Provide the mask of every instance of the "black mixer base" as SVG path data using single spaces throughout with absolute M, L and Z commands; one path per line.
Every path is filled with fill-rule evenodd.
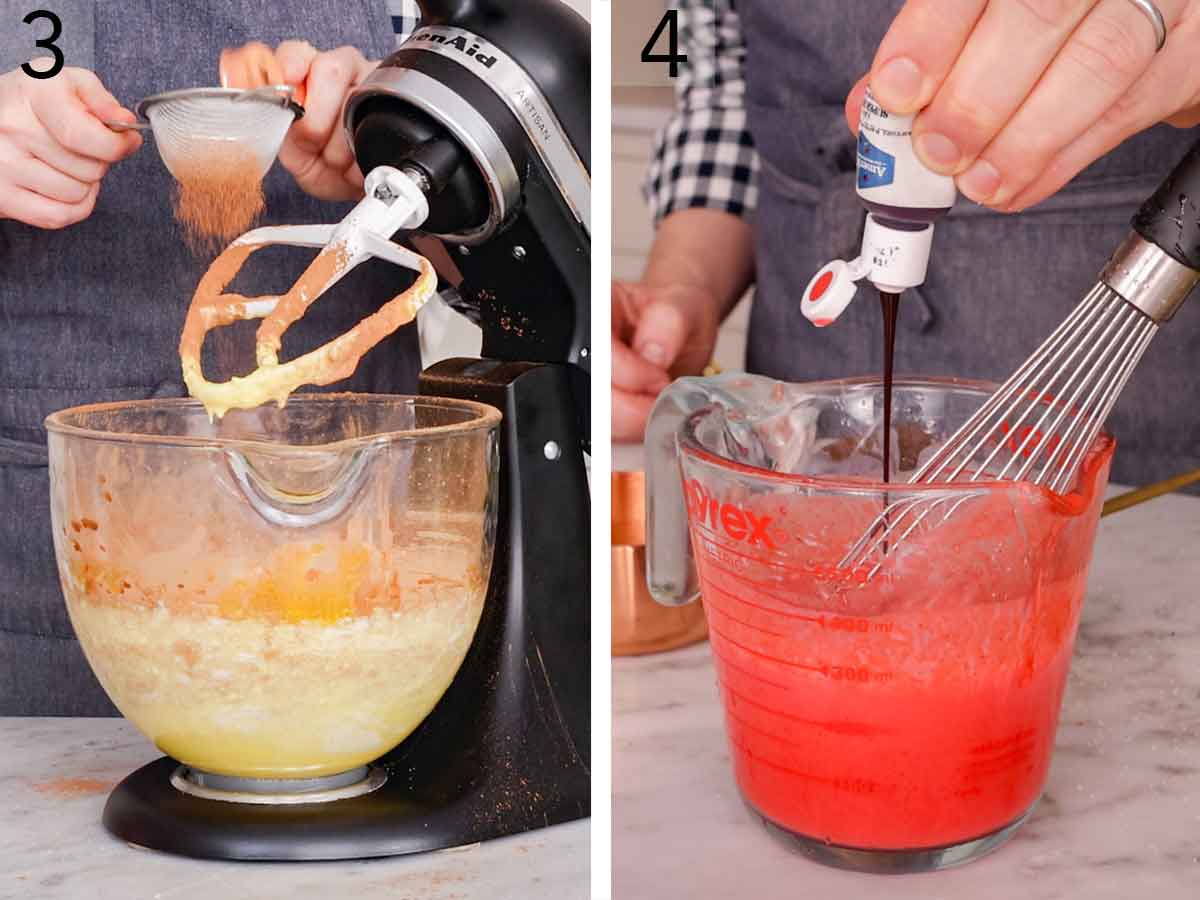
M 567 367 L 482 360 L 448 360 L 422 374 L 422 393 L 487 401 L 503 412 L 496 550 L 487 597 L 475 638 L 452 684 L 434 710 L 401 745 L 371 767 L 386 772 L 384 784 L 359 796 L 314 803 L 233 802 L 187 794 L 170 783 L 180 763 L 164 757 L 129 775 L 111 794 L 102 818 L 109 831 L 132 844 L 186 856 L 243 860 L 330 860 L 390 856 L 462 846 L 587 817 L 590 803 L 590 708 L 589 501 L 578 425 L 570 403 L 571 387 Z M 207 777 L 199 780 L 217 788 L 248 789 L 245 784 Z M 341 782 L 303 787 L 342 790 Z M 561 455 L 545 452 L 550 444 L 563 449 Z
M 535 810 L 505 809 L 495 789 L 484 785 L 454 797 L 437 796 L 424 789 L 414 789 L 394 771 L 383 785 L 367 795 L 319 803 L 270 805 L 231 802 L 190 796 L 172 786 L 171 777 L 180 764 L 165 756 L 129 775 L 109 796 L 102 823 L 115 836 L 134 845 L 184 856 L 233 860 L 284 861 L 346 860 L 417 853 L 465 845 L 581 817 L 578 803 L 565 802 L 538 810 L 536 823 L 527 814 Z

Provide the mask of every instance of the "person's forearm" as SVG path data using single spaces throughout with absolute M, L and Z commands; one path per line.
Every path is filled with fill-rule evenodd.
M 754 265 L 752 230 L 749 222 L 732 214 L 705 208 L 692 208 L 671 213 L 660 222 L 642 282 L 654 288 L 680 284 L 701 289 L 711 295 L 717 305 L 716 316 L 718 322 L 729 313 L 753 281 Z

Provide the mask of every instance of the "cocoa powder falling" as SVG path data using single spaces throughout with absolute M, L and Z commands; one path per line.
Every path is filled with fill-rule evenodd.
M 184 229 L 185 240 L 195 253 L 213 254 L 249 229 L 264 210 L 265 204 L 258 164 L 253 153 L 238 144 L 218 144 L 206 149 L 203 155 L 192 156 L 174 165 L 177 184 L 175 196 L 175 216 Z

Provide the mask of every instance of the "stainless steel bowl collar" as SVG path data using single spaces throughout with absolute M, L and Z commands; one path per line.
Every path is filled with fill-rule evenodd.
M 523 68 L 497 46 L 465 30 L 446 26 L 430 26 L 416 30 L 403 46 L 433 52 L 458 63 L 486 83 L 503 100 L 522 126 L 577 220 L 590 232 L 590 176 L 545 96 Z
M 400 49 L 430 52 L 458 64 L 482 82 L 512 112 L 575 218 L 587 232 L 590 226 L 590 175 L 544 95 L 522 67 L 497 46 L 465 30 L 447 26 L 430 26 L 416 30 Z M 521 182 L 512 158 L 496 130 L 476 108 L 448 85 L 413 69 L 385 65 L 377 69 L 348 99 L 342 121 L 353 146 L 352 126 L 356 109 L 369 97 L 383 95 L 396 96 L 438 120 L 471 154 L 487 182 L 495 208 L 484 227 L 473 233 L 437 236 L 461 243 L 481 243 L 489 238 L 519 204 Z

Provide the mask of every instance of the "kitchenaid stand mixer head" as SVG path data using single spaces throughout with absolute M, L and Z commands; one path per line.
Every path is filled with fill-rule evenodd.
M 542 0 L 514 5 L 484 0 L 422 1 L 422 26 L 351 95 L 343 117 L 364 174 L 381 165 L 424 173 L 430 210 L 422 231 L 456 246 L 455 261 L 464 279 L 456 286 L 460 304 L 483 330 L 482 356 L 489 359 L 565 365 L 578 412 L 588 409 L 590 253 L 589 97 L 590 87 L 589 35 L 585 22 L 558 0 Z M 586 446 L 589 430 L 587 415 L 577 417 Z
M 584 455 L 589 450 L 590 134 L 590 39 L 587 23 L 558 0 L 529 0 L 516 6 L 483 0 L 421 0 L 422 26 L 349 97 L 343 119 L 363 175 L 381 168 L 416 183 L 428 201 L 428 217 L 411 227 L 451 245 L 462 282 L 441 285 L 483 330 L 482 359 L 449 359 L 421 373 L 421 394 L 486 402 L 502 411 L 496 552 L 481 618 L 466 658 L 438 705 L 402 744 L 375 764 L 388 772 L 387 783 L 366 795 L 320 803 L 277 805 L 209 800 L 181 793 L 169 784 L 177 764 L 166 757 L 132 774 L 112 793 L 103 818 L 108 829 L 131 843 L 193 856 L 242 859 L 305 860 L 384 856 L 459 846 L 585 817 L 590 807 L 590 687 L 589 500 Z

